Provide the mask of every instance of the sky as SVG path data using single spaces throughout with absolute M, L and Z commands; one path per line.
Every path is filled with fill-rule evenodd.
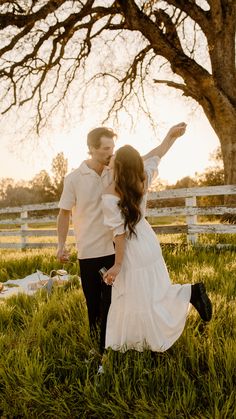
M 219 145 L 219 141 L 200 107 L 188 102 L 179 95 L 168 95 L 168 88 L 165 95 L 158 98 L 157 103 L 157 137 L 142 117 L 131 133 L 127 128 L 125 113 L 120 125 L 116 130 L 118 137 L 116 144 L 116 149 L 125 144 L 132 144 L 142 155 L 158 145 L 172 125 L 183 121 L 187 123 L 187 129 L 185 135 L 177 140 L 173 146 L 163 158 L 160 165 L 159 177 L 171 184 L 186 176 L 194 176 L 196 172 L 201 173 L 210 165 L 210 155 Z M 86 142 L 86 135 L 88 131 L 102 124 L 95 112 L 91 115 L 90 111 L 90 116 L 81 121 L 76 121 L 75 125 L 71 124 L 69 128 L 65 127 L 51 133 L 47 139 L 42 137 L 36 141 L 32 139 L 27 140 L 23 143 L 12 145 L 7 137 L 1 137 L 1 155 L 0 178 L 12 177 L 16 180 L 29 180 L 42 170 L 46 170 L 50 174 L 52 160 L 58 152 L 63 152 L 68 161 L 69 172 L 78 166 L 83 160 L 88 158 Z
M 138 149 L 139 153 L 144 154 L 159 144 L 171 126 L 180 122 L 187 122 L 187 129 L 185 135 L 176 141 L 174 145 L 162 159 L 159 172 L 160 178 L 170 184 L 186 176 L 193 176 L 197 173 L 202 173 L 211 164 L 210 155 L 219 145 L 219 141 L 199 105 L 191 99 L 183 97 L 180 91 L 153 83 L 148 91 L 148 101 L 151 105 L 151 110 L 155 123 L 157 135 L 151 129 L 144 117 L 139 117 L 138 122 L 132 132 L 128 128 L 126 114 L 122 113 L 119 127 L 113 127 L 112 121 L 107 125 L 115 129 L 118 135 L 116 149 L 125 144 L 130 144 Z M 1 160 L 0 169 L 0 178 L 12 178 L 16 180 L 30 180 L 42 170 L 46 170 L 50 175 L 52 160 L 59 152 L 63 152 L 68 161 L 69 171 L 79 166 L 82 161 L 88 158 L 86 142 L 86 135 L 91 129 L 101 125 L 101 114 L 100 106 L 103 90 L 98 90 L 93 86 L 91 90 L 91 100 L 86 90 L 90 108 L 83 116 L 77 117 L 78 103 L 77 98 L 84 96 L 77 86 L 71 97 L 68 108 L 73 109 L 71 121 L 58 124 L 60 128 L 55 128 L 57 124 L 57 119 L 53 117 L 52 125 L 45 135 L 41 134 L 37 141 L 33 138 L 26 138 L 22 143 L 16 140 L 17 134 L 21 132 L 20 124 L 24 125 L 25 121 L 31 120 L 31 103 L 26 107 L 26 111 L 22 110 L 23 115 L 18 118 L 16 111 L 13 118 L 6 116 L 0 127 Z M 120 51 L 124 41 L 123 37 L 116 37 L 116 47 L 107 50 L 98 57 L 96 46 L 105 48 L 107 39 L 99 40 L 102 44 L 95 44 L 94 55 L 90 56 L 89 64 L 96 62 L 99 69 L 102 64 L 115 71 L 127 66 L 131 56 L 139 51 L 142 40 L 142 35 L 135 33 L 126 38 L 126 48 Z M 196 46 L 196 59 L 203 66 L 210 69 L 206 40 L 200 31 L 196 31 L 194 39 Z M 151 68 L 149 78 L 168 79 L 173 76 L 169 65 L 162 66 L 165 61 L 160 61 Z M 189 21 L 189 26 L 185 27 L 187 37 L 183 41 L 184 47 L 188 43 L 192 46 L 192 23 Z M 105 91 L 109 90 L 108 101 L 112 95 L 109 83 Z M 135 116 L 135 107 L 131 105 L 129 111 Z M 92 75 L 94 69 L 89 67 L 89 74 Z M 75 78 L 75 86 L 81 85 Z M 110 102 L 105 101 L 104 105 Z M 103 119 L 107 115 L 102 115 Z

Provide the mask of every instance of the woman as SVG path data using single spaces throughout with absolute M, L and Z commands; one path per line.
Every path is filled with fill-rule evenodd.
M 131 146 L 127 145 L 117 150 L 114 161 L 114 182 L 105 192 L 102 197 L 104 216 L 104 223 L 112 229 L 115 243 L 115 265 L 105 273 L 103 277 L 107 284 L 113 285 L 112 294 L 112 300 L 107 320 L 106 339 L 106 348 L 123 351 L 134 349 L 141 351 L 146 348 L 160 352 L 168 350 L 179 337 L 184 329 L 190 302 L 195 306 L 203 320 L 209 321 L 212 314 L 211 303 L 205 291 L 203 283 L 179 285 L 171 283 L 158 240 L 151 227 L 144 217 L 148 188 L 156 175 L 160 159 L 157 153 L 162 154 L 159 146 L 142 159 L 138 152 Z

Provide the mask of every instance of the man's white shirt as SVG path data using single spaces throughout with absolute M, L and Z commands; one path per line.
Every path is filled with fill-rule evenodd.
M 80 167 L 65 177 L 63 193 L 59 202 L 59 208 L 67 210 L 72 210 L 72 217 L 79 259 L 94 258 L 114 254 L 114 247 L 112 239 L 112 232 L 104 224 L 104 220 L 102 208 L 102 194 L 107 187 L 112 181 L 112 170 L 105 166 L 101 176 L 87 166 L 86 162 L 83 162 Z
M 102 206 L 102 195 L 104 191 L 113 180 L 113 170 L 106 166 L 100 176 L 92 169 L 90 169 L 84 160 L 80 167 L 65 177 L 64 187 L 59 204 L 59 208 L 67 210 L 72 210 L 72 217 L 79 259 L 93 258 L 115 254 L 113 242 L 113 232 L 108 227 L 104 225 L 104 216 Z M 158 173 L 158 165 L 161 159 L 157 156 L 154 156 L 144 161 L 144 166 L 149 186 Z

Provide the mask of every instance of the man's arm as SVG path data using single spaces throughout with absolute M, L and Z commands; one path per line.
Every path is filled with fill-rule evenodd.
M 178 137 L 182 136 L 185 133 L 186 129 L 186 124 L 183 122 L 178 124 L 171 127 L 166 136 L 160 145 L 153 149 L 148 153 L 146 155 L 142 156 L 143 160 L 145 160 L 151 157 L 157 156 L 161 158 L 165 155 L 174 143 Z
M 66 240 L 68 234 L 70 219 L 71 210 L 60 209 L 59 214 L 57 218 L 57 226 L 58 242 L 57 257 L 61 262 L 65 262 L 68 258 L 68 254 L 65 250 L 65 246 Z

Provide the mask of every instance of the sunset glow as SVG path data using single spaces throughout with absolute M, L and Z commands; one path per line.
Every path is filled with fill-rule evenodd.
M 139 121 L 133 132 L 129 132 L 128 125 L 128 119 L 124 113 L 119 129 L 115 128 L 118 134 L 118 139 L 116 143 L 116 149 L 125 144 L 130 144 L 137 148 L 142 155 L 159 144 L 166 134 L 170 126 L 182 121 L 187 122 L 187 130 L 185 135 L 177 141 L 162 161 L 160 167 L 160 178 L 165 180 L 169 183 L 173 183 L 185 176 L 194 176 L 195 172 L 202 172 L 209 164 L 209 154 L 218 147 L 219 142 L 217 137 L 200 108 L 194 113 L 183 100 L 166 96 L 165 99 L 159 98 L 157 105 L 158 113 L 157 128 L 158 136 L 156 136 L 144 118 Z M 92 115 L 80 124 L 78 123 L 69 132 L 65 131 L 55 132 L 51 135 L 50 140 L 43 138 L 36 144 L 30 139 L 23 144 L 8 149 L 3 137 L 1 155 L 0 178 L 12 177 L 17 180 L 31 180 L 35 174 L 43 170 L 50 172 L 52 159 L 58 153 L 62 151 L 68 160 L 69 171 L 77 167 L 82 161 L 88 157 L 86 141 L 86 136 L 88 131 L 101 124 L 98 116 Z

